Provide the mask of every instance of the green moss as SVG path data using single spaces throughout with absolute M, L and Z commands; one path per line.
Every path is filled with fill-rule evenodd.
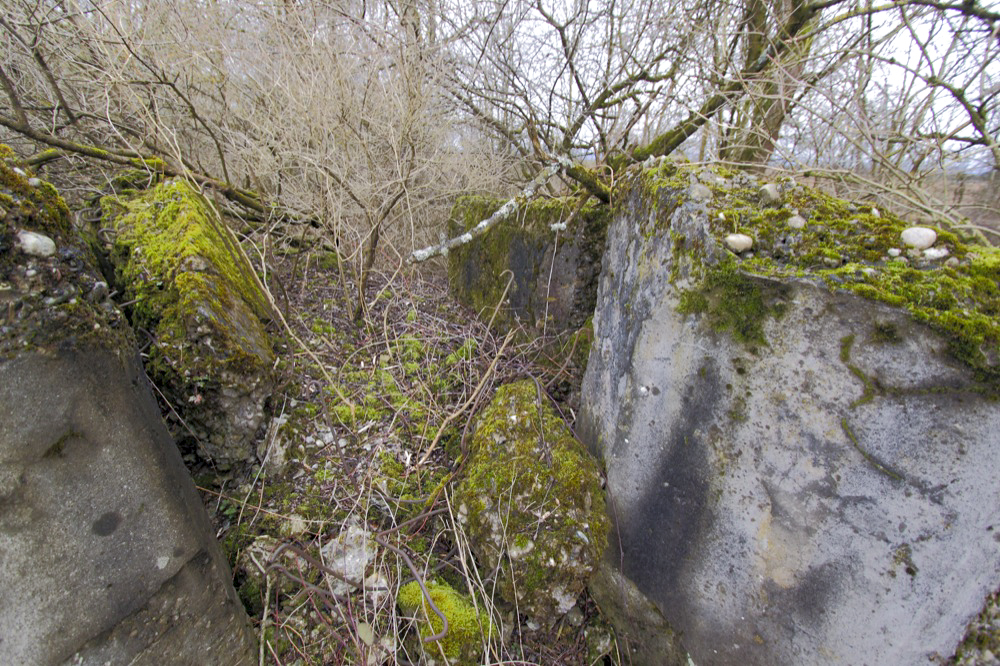
M 850 361 L 850 354 L 855 338 L 853 333 L 842 338 L 840 342 L 840 353 L 839 357 L 841 361 L 846 364 Z
M 259 617 L 264 607 L 263 603 L 264 591 L 260 589 L 259 583 L 254 577 L 248 576 L 237 587 L 238 595 L 243 605 L 250 617 Z
M 494 399 L 477 420 L 466 475 L 454 494 L 461 513 L 467 514 L 467 528 L 477 553 L 490 570 L 500 570 L 499 590 L 506 601 L 518 604 L 521 611 L 549 621 L 560 606 L 573 601 L 606 547 L 609 524 L 600 487 L 598 466 L 551 408 L 532 380 L 502 386 Z
M 591 316 L 582 327 L 570 335 L 563 346 L 563 354 L 569 354 L 577 368 L 581 370 L 586 369 L 594 339 L 593 319 Z
M 393 454 L 383 450 L 376 457 L 375 485 L 383 490 L 387 495 L 386 499 L 393 508 L 392 515 L 395 522 L 399 523 L 426 510 L 434 498 L 441 484 L 452 478 L 442 470 L 423 467 L 415 467 L 407 470 Z
M 711 329 L 717 332 L 727 332 L 740 342 L 753 346 L 767 344 L 763 328 L 764 321 L 769 318 L 780 317 L 786 308 L 783 300 L 785 289 L 779 286 L 764 286 L 761 281 L 741 272 L 738 264 L 733 261 L 724 261 L 708 270 L 705 278 L 698 288 L 681 290 L 678 311 L 682 314 L 704 314 Z
M 405 362 L 415 362 L 422 361 L 426 355 L 426 349 L 422 341 L 412 334 L 404 334 L 398 338 L 395 344 L 395 350 L 398 357 Z
M 131 164 L 138 169 L 140 169 L 162 173 L 166 172 L 167 166 L 165 161 L 159 158 L 153 157 L 149 157 L 145 158 L 137 158 L 130 160 Z
M 311 331 L 320 335 L 333 335 L 336 331 L 336 327 L 330 322 L 323 319 L 317 318 L 312 323 L 310 326 Z
M 231 568 L 235 568 L 240 554 L 243 550 L 252 544 L 256 535 L 246 524 L 234 524 L 226 533 L 222 541 L 222 548 Z M 238 514 L 238 507 L 232 512 Z
M 146 169 L 126 169 L 115 174 L 110 181 L 110 185 L 116 193 L 121 194 L 129 192 L 133 193 L 145 190 L 159 182 L 161 178 L 160 174 Z
M 668 190 L 679 200 L 690 181 L 689 173 L 682 168 L 682 163 L 672 160 L 662 160 L 659 165 L 642 171 L 643 187 L 655 203 L 659 201 L 659 194 L 661 190 Z
M 449 281 L 451 289 L 459 301 L 489 318 L 496 307 L 500 305 L 495 325 L 508 329 L 516 317 L 532 325 L 539 323 L 546 313 L 546 303 L 535 293 L 537 284 L 548 265 L 542 266 L 543 260 L 555 241 L 555 232 L 550 228 L 553 224 L 566 221 L 580 203 L 577 196 L 533 200 L 521 206 L 513 217 L 497 224 L 489 231 L 471 242 L 453 249 L 449 254 Z M 610 217 L 610 208 L 591 199 L 577 214 L 574 225 L 583 225 L 580 251 L 599 262 Z M 454 206 L 449 223 L 449 236 L 454 237 L 470 229 L 496 211 L 503 201 L 480 197 L 463 197 Z M 579 318 L 580 323 L 593 309 L 593 303 L 574 304 L 574 311 L 588 312 Z M 508 290 L 509 277 L 513 280 Z M 506 302 L 501 301 L 506 293 Z
M 444 627 L 440 617 L 432 610 L 418 584 L 415 580 L 401 587 L 397 596 L 397 603 L 402 612 L 415 618 L 418 625 L 423 649 L 432 657 L 444 656 L 451 664 L 470 666 L 479 665 L 484 641 L 496 634 L 489 617 L 479 612 L 469 599 L 445 583 L 427 582 L 425 586 L 433 603 L 448 620 L 448 631 L 441 639 L 423 643 L 424 638 L 441 633 Z
M 316 266 L 323 271 L 331 272 L 339 269 L 341 264 L 340 256 L 335 251 L 322 251 L 316 257 Z
M 7 206 L 16 206 L 20 214 L 15 219 L 21 220 L 24 227 L 50 236 L 60 245 L 68 241 L 71 233 L 70 213 L 66 203 L 51 184 L 41 181 L 36 185 L 31 185 L 32 172 L 22 167 L 16 167 L 17 161 L 12 159 L 10 165 L 5 161 L 0 161 L 0 191 L 4 194 Z M 20 168 L 24 175 L 14 171 L 15 167 Z
M 459 348 L 445 357 L 445 364 L 449 366 L 453 366 L 465 361 L 471 360 L 477 348 L 478 344 L 474 338 L 468 338 Z
M 1000 628 L 998 628 L 994 619 L 1000 611 L 1000 591 L 988 597 L 980 614 L 970 622 L 966 635 L 956 651 L 954 660 L 950 663 L 976 663 L 981 657 L 981 652 L 989 650 L 995 654 L 1000 653 Z M 962 659 L 967 656 L 972 659 Z
M 183 181 L 173 181 L 158 186 L 142 196 L 116 203 L 102 202 L 105 210 L 121 207 L 123 211 L 104 222 L 117 231 L 112 252 L 118 283 L 124 285 L 131 300 L 134 324 L 155 332 L 159 343 L 151 354 L 150 367 L 161 376 L 177 373 L 188 379 L 211 378 L 224 368 L 241 374 L 268 371 L 273 361 L 269 338 L 260 321 L 270 316 L 270 308 L 253 275 L 253 270 L 239 252 L 232 234 L 226 229 L 204 198 Z M 214 335 L 213 348 L 218 354 L 213 357 L 187 342 L 197 326 L 208 326 Z
M 892 566 L 889 571 L 890 577 L 896 577 L 896 567 L 902 567 L 906 574 L 912 578 L 916 576 L 919 570 L 912 560 L 912 547 L 907 543 L 903 543 L 894 551 Z
M 278 655 L 282 655 L 292 649 L 292 644 L 285 632 L 279 632 L 274 625 L 269 625 L 262 631 L 261 639 L 273 654 Z
M 888 322 L 876 322 L 873 326 L 870 336 L 870 340 L 875 343 L 882 344 L 897 344 L 903 340 L 895 324 Z
M 952 355 L 972 368 L 982 382 L 1000 384 L 1000 250 L 964 239 L 940 227 L 935 247 L 948 250 L 950 262 L 925 260 L 918 254 L 906 261 L 889 257 L 890 248 L 904 249 L 899 235 L 909 224 L 887 211 L 876 216 L 871 206 L 852 204 L 811 188 L 795 186 L 785 196 L 786 209 L 764 209 L 758 204 L 757 183 L 747 180 L 745 185 L 713 189 L 714 197 L 708 204 L 709 229 L 721 248 L 724 236 L 738 231 L 754 238 L 754 251 L 739 258 L 730 254 L 718 267 L 706 265 L 704 249 L 689 244 L 674 245 L 686 261 L 698 264 L 693 276 L 705 275 L 704 285 L 690 287 L 682 296 L 682 312 L 709 314 L 713 329 L 728 331 L 744 341 L 761 342 L 761 302 L 747 282 L 753 275 L 765 278 L 803 278 L 906 310 L 915 319 L 940 332 Z M 667 164 L 643 171 L 624 182 L 615 198 L 622 202 L 634 187 L 657 213 L 655 225 L 645 233 L 661 233 L 668 229 L 674 207 L 662 207 L 663 200 L 681 200 L 692 168 Z M 808 222 L 803 230 L 792 230 L 786 225 L 793 208 Z M 676 281 L 681 273 L 676 266 L 670 278 Z M 749 295 L 749 302 L 740 303 L 740 295 Z

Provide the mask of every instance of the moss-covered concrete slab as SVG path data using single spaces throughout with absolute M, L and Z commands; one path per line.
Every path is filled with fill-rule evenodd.
M 0 660 L 5 664 L 117 664 L 208 663 L 232 666 L 256 663 L 256 648 L 248 619 L 233 590 L 228 569 L 182 459 L 170 439 L 137 358 L 135 339 L 126 319 L 111 299 L 92 252 L 74 229 L 69 213 L 54 189 L 12 161 L 10 152 L 0 145 L 0 317 L 0 590 Z
M 449 279 L 452 292 L 460 302 L 489 317 L 497 305 L 502 304 L 495 324 L 509 329 L 516 320 L 537 331 L 559 332 L 578 329 L 592 314 L 605 239 L 609 210 L 607 206 L 591 201 L 573 215 L 580 203 L 576 197 L 535 200 L 523 206 L 515 217 L 498 225 L 482 236 L 449 252 Z M 450 236 L 456 237 L 489 216 L 501 205 L 502 201 L 477 197 L 465 197 L 455 205 L 449 225 Z M 511 284 L 505 302 L 501 303 L 509 280 Z
M 0 315 L 0 357 L 9 358 L 26 351 L 53 352 L 58 348 L 95 347 L 112 349 L 131 354 L 134 348 L 132 334 L 127 321 L 108 298 L 109 288 L 99 270 L 93 253 L 73 227 L 70 213 L 62 199 L 52 186 L 19 166 L 7 146 L 0 145 Z
M 501 387 L 490 404 L 477 419 L 466 475 L 454 494 L 459 516 L 468 533 L 473 549 L 486 571 L 498 571 L 500 595 L 521 613 L 544 625 L 555 621 L 572 608 L 603 553 L 607 540 L 608 523 L 597 465 L 556 414 L 535 381 L 525 380 Z
M 124 292 L 134 326 L 149 332 L 151 342 L 145 367 L 179 418 L 171 424 L 177 439 L 196 442 L 199 455 L 222 467 L 249 461 L 254 457 L 253 439 L 264 418 L 264 405 L 275 388 L 274 361 L 271 340 L 264 324 L 270 315 L 269 306 L 250 265 L 240 251 L 233 236 L 206 200 L 188 183 L 178 180 L 161 184 L 131 200 L 107 196 L 101 203 L 105 211 L 102 234 L 114 269 L 116 286 Z
M 690 169 L 667 163 L 632 173 L 616 193 L 617 211 L 609 231 L 607 269 L 602 277 L 578 429 L 583 440 L 603 458 L 617 522 L 609 561 L 657 607 L 696 664 L 797 664 L 925 663 L 954 652 L 969 620 L 1000 583 L 1000 549 L 994 536 L 994 509 L 1000 501 L 994 462 L 999 447 L 997 250 L 938 228 L 932 247 L 910 247 L 902 234 L 909 225 L 887 211 L 835 199 L 787 180 L 770 184 L 723 170 Z M 613 594 L 596 599 L 604 606 L 619 599 Z

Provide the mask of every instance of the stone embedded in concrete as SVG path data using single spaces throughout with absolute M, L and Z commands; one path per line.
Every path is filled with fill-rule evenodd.
M 932 247 L 937 239 L 937 235 L 936 231 L 927 227 L 921 227 L 911 227 L 904 230 L 901 235 L 901 240 L 905 246 L 918 250 L 923 250 Z
M 693 200 L 700 201 L 710 200 L 712 197 L 712 190 L 707 186 L 700 183 L 692 183 L 688 189 L 688 197 Z
M 942 248 L 931 247 L 923 250 L 922 254 L 925 259 L 934 261 L 942 259 L 949 256 L 950 252 L 947 248 L 940 247 Z
M 321 555 L 325 566 L 338 575 L 325 574 L 326 582 L 335 595 L 345 595 L 365 581 L 369 564 L 375 558 L 376 548 L 369 531 L 355 523 L 350 523 L 335 537 L 325 543 L 321 549 Z
M 26 254 L 41 257 L 50 257 L 56 253 L 56 244 L 52 239 L 43 234 L 26 230 L 22 230 L 17 233 L 17 243 L 20 250 Z
M 794 230 L 800 230 L 805 228 L 807 222 L 804 218 L 797 214 L 792 216 L 788 219 L 786 223 L 788 227 Z
M 726 236 L 723 241 L 727 248 L 733 252 L 739 254 L 750 250 L 753 246 L 753 239 L 746 234 L 734 233 Z
M 616 524 L 607 559 L 664 615 L 694 663 L 720 665 L 918 664 L 952 654 L 968 623 L 1000 581 L 1000 541 L 996 537 L 996 507 L 1000 505 L 995 459 L 1000 440 L 1000 413 L 993 390 L 948 353 L 951 341 L 914 320 L 907 312 L 808 280 L 745 276 L 739 283 L 739 298 L 760 298 L 760 336 L 738 341 L 731 331 L 713 330 L 708 314 L 680 313 L 682 295 L 697 287 L 700 267 L 725 261 L 718 233 L 710 228 L 715 212 L 693 204 L 670 204 L 678 195 L 663 188 L 654 203 L 637 188 L 626 195 L 610 230 L 605 264 L 617 268 L 602 275 L 594 321 L 595 338 L 583 388 L 583 408 L 577 428 L 582 440 L 604 459 Z M 591 589 L 601 606 L 614 600 L 604 591 Z M 660 206 L 659 229 L 650 229 L 651 211 Z M 655 657 L 639 657 L 632 663 L 659 664 Z M 629 628 L 637 632 L 642 616 L 631 618 Z M 704 248 L 700 259 L 691 258 L 691 247 Z
M 778 185 L 771 183 L 767 183 L 759 188 L 758 193 L 761 204 L 765 206 L 775 206 L 780 205 L 783 199 Z

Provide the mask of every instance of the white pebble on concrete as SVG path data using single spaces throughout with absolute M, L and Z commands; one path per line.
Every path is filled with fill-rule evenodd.
M 735 233 L 727 235 L 724 240 L 726 247 L 735 253 L 739 254 L 749 250 L 753 247 L 753 239 L 748 235 Z
M 906 229 L 902 232 L 901 237 L 902 242 L 907 246 L 919 250 L 923 250 L 931 247 L 937 241 L 937 235 L 934 230 L 926 227 L 915 226 Z
M 22 230 L 17 235 L 17 243 L 21 250 L 26 254 L 41 257 L 48 257 L 54 255 L 56 251 L 56 243 L 50 238 L 42 234 L 26 230 Z

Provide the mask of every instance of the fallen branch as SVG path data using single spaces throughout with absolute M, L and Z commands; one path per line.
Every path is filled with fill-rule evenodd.
M 510 217 L 518 210 L 522 203 L 532 198 L 537 190 L 560 171 L 573 166 L 568 160 L 563 159 L 558 163 L 547 166 L 516 196 L 508 200 L 493 214 L 462 234 L 443 243 L 414 251 L 409 258 L 408 263 L 418 263 L 439 255 L 446 255 L 448 251 L 456 247 L 469 243 L 475 238 L 483 234 L 498 223 Z
M 293 220 L 310 221 L 291 211 L 269 206 L 256 193 L 233 186 L 206 174 L 196 172 L 184 165 L 175 163 L 169 158 L 122 149 L 107 149 L 62 138 L 43 131 L 39 131 L 0 114 L 0 125 L 33 141 L 47 145 L 52 149 L 37 154 L 28 159 L 40 165 L 64 155 L 73 154 L 114 164 L 119 166 L 137 168 L 160 173 L 168 177 L 182 177 L 200 185 L 215 189 L 230 201 L 265 218 L 273 214 Z

